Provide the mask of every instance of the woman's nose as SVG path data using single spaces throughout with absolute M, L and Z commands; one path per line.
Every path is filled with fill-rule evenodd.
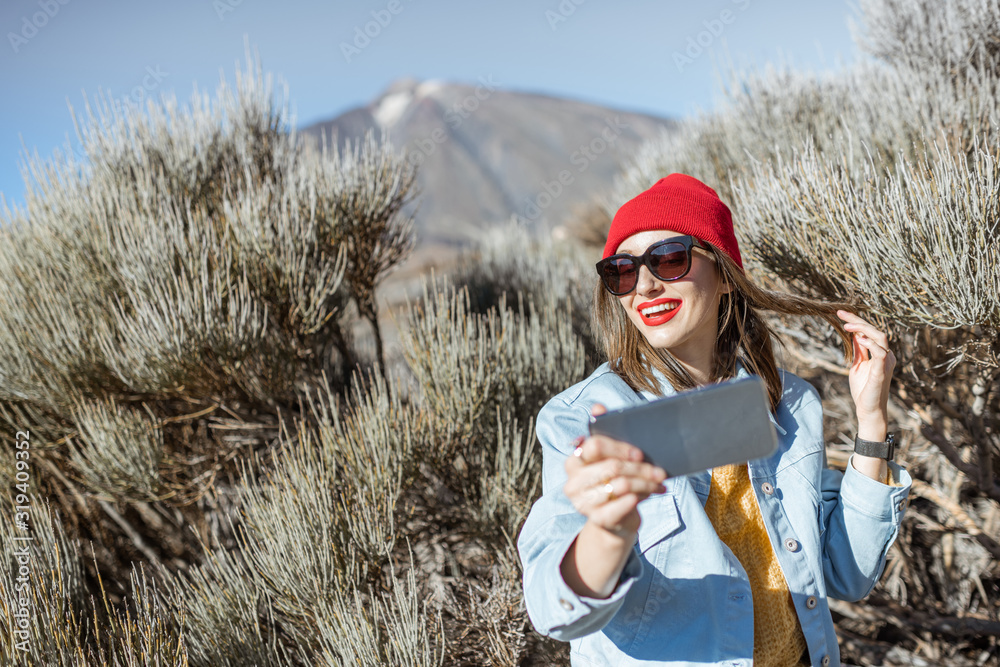
M 636 289 L 637 293 L 643 294 L 647 294 L 658 289 L 658 282 L 647 267 L 644 264 L 640 266 L 637 280 Z

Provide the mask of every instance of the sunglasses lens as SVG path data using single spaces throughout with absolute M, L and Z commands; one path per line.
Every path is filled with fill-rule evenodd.
M 688 254 L 684 245 L 677 243 L 669 243 L 653 249 L 650 255 L 650 263 L 657 277 L 663 280 L 673 280 L 683 275 L 688 270 Z
M 637 274 L 636 265 L 632 260 L 621 258 L 606 262 L 602 267 L 601 277 L 607 289 L 614 294 L 623 294 L 629 292 L 635 287 L 637 280 Z

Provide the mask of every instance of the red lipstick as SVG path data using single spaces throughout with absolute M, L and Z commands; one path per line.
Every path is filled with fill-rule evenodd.
M 662 298 L 639 304 L 636 309 L 640 316 L 642 322 L 648 326 L 657 326 L 665 323 L 674 317 L 680 309 L 682 303 L 681 299 Z M 655 313 L 648 317 L 642 313 L 642 310 L 648 308 L 662 304 L 677 304 L 673 309 Z

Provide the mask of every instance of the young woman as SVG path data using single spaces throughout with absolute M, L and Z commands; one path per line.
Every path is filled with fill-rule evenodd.
M 538 632 L 571 643 L 572 665 L 817 665 L 839 665 L 839 650 L 826 596 L 856 601 L 869 593 L 881 575 L 888 547 L 896 538 L 910 488 L 910 476 L 892 460 L 893 446 L 886 427 L 888 389 L 895 361 L 884 334 L 841 304 L 830 304 L 760 289 L 745 276 L 729 210 L 712 189 L 688 175 L 670 174 L 620 208 L 611 225 L 595 291 L 594 322 L 608 360 L 584 380 L 553 397 L 538 414 L 536 431 L 543 448 L 543 495 L 535 502 L 518 538 L 527 613 Z M 643 462 L 640 450 L 626 443 L 588 434 L 589 415 L 747 374 L 757 374 L 767 385 L 779 446 L 774 456 L 684 477 L 667 478 L 663 470 Z M 813 386 L 775 366 L 771 333 L 760 310 L 822 316 L 834 326 L 844 342 L 858 423 L 856 447 L 844 473 L 826 468 L 822 406 Z

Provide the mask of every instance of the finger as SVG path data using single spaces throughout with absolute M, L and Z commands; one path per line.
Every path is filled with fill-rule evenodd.
M 577 479 L 567 481 L 564 489 L 577 494 L 586 492 L 592 489 L 599 489 L 604 496 L 618 496 L 630 493 L 636 493 L 644 496 L 654 493 L 661 493 L 665 491 L 664 480 L 658 476 L 649 478 L 641 476 L 610 475 L 602 471 L 592 476 L 588 472 L 589 484 L 583 481 L 584 475 L 579 475 Z
M 587 476 L 593 483 L 604 482 L 610 479 L 621 478 L 633 478 L 657 482 L 663 482 L 666 478 L 666 474 L 663 469 L 648 463 L 644 463 L 629 461 L 624 461 L 620 459 L 606 459 L 588 466 Z
M 568 477 L 564 487 L 564 493 L 569 496 L 581 493 L 588 489 L 601 486 L 613 480 L 630 480 L 635 479 L 644 484 L 654 487 L 666 480 L 666 473 L 660 468 L 647 463 L 642 463 L 623 461 L 619 459 L 606 459 L 601 461 L 568 471 Z M 623 481 L 623 488 L 629 488 L 630 481 Z M 636 488 L 647 488 L 643 486 Z M 618 491 L 622 493 L 627 491 Z
M 846 330 L 848 324 L 857 323 L 863 321 L 860 317 L 853 313 L 849 311 L 841 310 L 837 310 L 836 313 L 839 318 L 844 321 L 844 326 Z
M 600 403 L 594 403 L 591 408 L 591 416 L 598 416 L 606 413 L 607 411 L 606 407 Z
M 880 382 L 891 374 L 891 367 L 888 358 L 889 353 L 869 339 L 865 338 L 859 338 L 858 343 L 865 351 L 871 362 L 868 373 L 869 380 Z
M 845 330 L 850 331 L 861 331 L 887 349 L 890 346 L 887 335 L 870 322 L 848 311 L 838 310 L 837 315 L 846 322 L 844 326 Z
M 870 360 L 870 354 L 867 349 L 861 346 L 857 339 L 857 333 L 861 324 L 868 324 L 864 319 L 854 313 L 844 310 L 837 310 L 836 315 L 845 321 L 844 330 L 851 334 L 851 340 L 853 351 L 853 362 L 852 367 L 858 367 L 863 361 Z
M 639 497 L 634 494 L 627 494 L 604 503 L 590 512 L 588 519 L 601 526 L 613 532 L 619 532 L 623 521 L 636 507 L 640 501 Z
M 888 353 L 888 350 L 884 348 L 875 341 L 868 337 L 862 334 L 855 335 L 855 339 L 860 346 L 869 352 L 869 359 L 880 361 L 886 357 Z
M 851 339 L 854 358 L 853 367 L 859 367 L 861 363 L 870 359 L 870 353 L 860 344 L 860 336 L 852 334 Z
M 612 502 L 619 497 L 614 490 L 614 486 L 610 481 L 602 482 L 578 489 L 567 495 L 578 511 L 586 516 L 590 516 L 606 503 Z
M 580 436 L 573 441 L 573 450 L 571 455 L 567 457 L 564 463 L 564 467 L 568 475 L 572 475 L 576 471 L 586 466 L 586 464 L 583 460 L 583 450 L 581 446 L 585 439 L 585 436 Z
M 888 350 L 890 346 L 887 338 L 884 333 L 872 327 L 864 327 L 861 325 L 854 325 L 849 328 L 845 324 L 845 329 L 858 336 L 874 341 L 878 345 L 884 350 Z
M 579 471 L 586 467 L 586 464 L 578 457 L 572 455 L 567 457 L 564 462 L 564 468 L 568 479 L 571 479 L 577 475 Z
M 640 478 L 630 477 L 619 477 L 613 479 L 609 482 L 611 491 L 613 496 L 617 497 L 629 494 L 635 494 L 641 497 L 647 497 L 653 494 L 666 492 L 665 486 L 661 483 Z
M 866 323 L 866 320 L 865 320 L 855 313 L 845 310 L 837 310 L 836 315 L 846 322 L 851 323 Z
M 893 350 L 888 350 L 886 356 L 885 366 L 887 375 L 891 375 L 894 368 L 896 362 L 896 358 L 892 351 Z
M 889 341 L 887 335 L 873 325 L 859 318 L 859 321 L 853 322 L 849 322 L 844 325 L 845 330 L 855 333 L 861 333 L 872 339 L 885 349 L 889 349 Z
M 614 458 L 633 461 L 640 461 L 644 458 L 641 450 L 630 444 L 600 435 L 595 435 L 586 438 L 580 445 L 581 449 L 580 457 L 586 463 L 591 463 L 609 458 Z
M 564 486 L 564 492 L 568 496 L 582 493 L 594 488 L 600 487 L 622 474 L 624 462 L 619 459 L 606 459 L 588 465 L 575 471 L 573 475 L 569 476 Z
M 579 480 L 568 481 L 564 488 L 564 492 L 569 498 L 577 511 L 589 517 L 606 504 L 611 503 L 623 496 L 634 496 L 638 503 L 653 494 L 666 493 L 666 488 L 663 482 L 665 474 L 661 469 L 651 466 L 647 466 L 651 470 L 656 471 L 651 479 L 643 477 L 618 477 L 610 479 L 602 478 L 592 485 L 580 487 Z
M 866 348 L 869 351 L 870 357 L 878 362 L 878 368 L 882 370 L 883 374 L 887 377 L 891 376 L 897 359 L 891 350 L 886 350 L 869 339 L 863 337 L 860 342 L 863 344 L 867 343 L 871 346 Z

